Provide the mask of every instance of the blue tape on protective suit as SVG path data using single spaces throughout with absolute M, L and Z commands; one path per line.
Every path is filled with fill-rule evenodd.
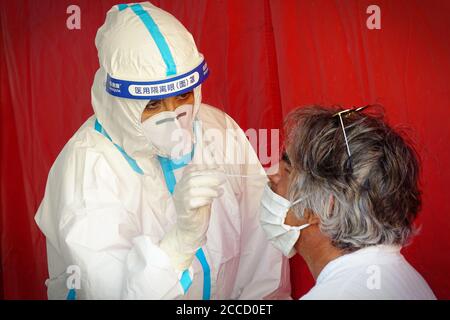
M 170 159 L 158 156 L 158 159 L 162 168 L 166 184 L 167 187 L 170 193 L 173 194 L 175 185 L 176 183 L 176 179 L 171 166 L 171 161 Z
M 186 293 L 191 285 L 192 284 L 192 280 L 189 273 L 188 269 L 186 269 L 182 274 L 181 278 L 180 279 L 180 283 L 184 291 L 184 293 Z
M 211 290 L 211 281 L 210 268 L 205 255 L 202 248 L 199 248 L 195 255 L 199 261 L 202 267 L 203 271 L 204 278 L 203 285 L 203 293 L 202 300 L 210 300 Z M 185 295 L 192 283 L 192 279 L 190 276 L 189 271 L 187 268 L 182 274 L 180 281 L 180 283 L 183 288 Z
M 192 159 L 194 152 L 194 147 L 192 152 L 187 155 L 181 158 L 186 161 L 182 161 L 178 160 L 176 164 L 172 159 L 164 157 L 158 156 L 159 161 L 165 178 L 166 185 L 170 193 L 173 194 L 176 183 L 176 179 L 173 170 L 181 168 L 187 165 Z M 185 295 L 192 283 L 192 280 L 189 274 L 188 268 L 186 269 L 181 276 L 180 283 L 183 288 Z
M 69 290 L 67 295 L 66 300 L 76 300 L 77 296 L 76 298 L 76 290 L 72 288 L 72 289 Z
M 117 5 L 120 12 L 121 11 L 122 11 L 126 9 L 127 7 L 128 9 L 128 5 L 126 4 L 119 4 Z
M 165 179 L 166 185 L 170 193 L 173 194 L 176 183 L 176 179 L 173 171 L 179 169 L 187 165 L 192 161 L 195 151 L 196 145 L 194 144 L 191 152 L 177 159 L 173 159 L 165 157 L 159 156 L 158 157 Z M 200 130 L 200 125 L 198 121 L 194 121 L 193 127 L 195 136 L 198 136 L 198 130 Z
M 176 179 L 173 171 L 177 169 L 181 168 L 185 166 L 192 160 L 194 154 L 195 148 L 195 144 L 191 153 L 186 155 L 179 159 L 175 160 L 163 157 L 158 156 L 159 161 L 164 175 L 167 187 L 172 195 L 176 184 Z M 211 281 L 210 268 L 205 255 L 202 248 L 201 248 L 196 252 L 196 256 L 202 266 L 204 279 L 203 284 L 203 300 L 210 300 L 211 290 Z M 190 278 L 188 270 L 185 270 L 180 281 L 185 293 L 191 284 L 193 280 Z M 194 128 L 198 128 L 195 125 Z
M 140 174 L 144 174 L 143 170 L 140 168 L 136 161 L 127 154 L 124 149 L 115 143 L 113 142 L 111 138 L 98 121 L 96 118 L 95 123 L 95 130 L 100 133 L 113 143 L 116 148 L 118 149 L 129 164 L 134 171 Z
M 202 248 L 201 248 L 196 252 L 196 256 L 202 266 L 204 278 L 203 285 L 203 300 L 210 300 L 211 290 L 211 281 L 210 268 L 205 255 Z
M 126 4 L 119 4 L 118 7 L 119 11 L 123 11 L 129 7 L 141 20 L 149 32 L 158 48 L 162 57 L 167 68 L 166 75 L 169 76 L 177 74 L 176 65 L 167 43 L 159 28 L 152 18 L 148 12 L 144 10 L 140 4 L 134 4 L 130 6 Z
M 146 82 L 138 81 L 130 81 L 117 79 L 108 74 L 106 84 L 106 91 L 110 94 L 117 97 L 133 99 L 158 100 L 192 91 L 196 87 L 205 81 L 209 74 L 209 70 L 204 59 L 198 66 L 189 72 L 178 76 L 163 80 Z
M 144 24 L 155 42 L 165 63 L 167 68 L 166 75 L 169 76 L 177 74 L 176 66 L 174 60 L 167 43 L 159 28 L 152 18 L 148 12 L 144 10 L 140 4 L 134 4 L 130 6 L 133 11 L 141 20 Z
M 192 152 L 184 156 L 179 159 L 173 160 L 169 158 L 158 156 L 158 159 L 162 168 L 166 183 L 166 185 L 170 193 L 173 194 L 176 183 L 176 179 L 173 171 L 177 169 L 181 168 L 187 165 L 191 161 L 194 154 L 195 146 L 194 144 Z

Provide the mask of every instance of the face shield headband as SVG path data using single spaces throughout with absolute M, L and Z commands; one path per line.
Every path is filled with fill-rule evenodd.
M 205 81 L 209 74 L 209 70 L 206 62 L 204 59 L 198 66 L 189 72 L 181 75 L 163 80 L 146 82 L 121 80 L 114 78 L 108 74 L 106 84 L 106 91 L 110 94 L 117 97 L 132 99 L 153 100 L 158 100 L 173 96 L 182 94 L 191 91 Z

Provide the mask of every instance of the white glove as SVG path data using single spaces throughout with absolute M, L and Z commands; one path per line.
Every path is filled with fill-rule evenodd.
M 225 173 L 213 169 L 201 170 L 192 170 L 186 168 L 182 178 L 175 187 L 173 198 L 174 203 L 177 214 L 177 223 L 164 237 L 160 244 L 161 249 L 165 251 L 171 259 L 173 265 L 177 270 L 182 271 L 188 268 L 191 264 L 196 252 L 206 241 L 206 234 L 209 224 L 212 201 L 223 194 L 223 190 L 221 186 L 225 181 Z

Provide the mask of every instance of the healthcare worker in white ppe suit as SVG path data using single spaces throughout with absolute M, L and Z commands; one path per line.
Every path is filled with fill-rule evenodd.
M 98 31 L 96 38 L 100 67 L 96 74 L 92 88 L 92 103 L 95 114 L 84 123 L 66 145 L 51 168 L 44 197 L 35 218 L 47 241 L 49 278 L 46 282 L 49 299 L 253 299 L 290 298 L 290 287 L 288 265 L 282 254 L 267 241 L 259 223 L 259 203 L 267 178 L 245 135 L 235 122 L 222 111 L 201 103 L 201 84 L 210 72 L 202 55 L 198 52 L 191 34 L 173 16 L 147 2 L 138 4 L 116 5 L 108 11 L 105 23 Z M 227 145 L 220 139 L 211 139 L 205 144 L 207 132 L 224 135 L 228 129 L 238 134 Z M 238 163 L 225 161 L 231 151 L 245 154 L 245 161 Z M 173 132 L 183 132 L 176 140 Z M 210 155 L 210 161 L 199 159 Z

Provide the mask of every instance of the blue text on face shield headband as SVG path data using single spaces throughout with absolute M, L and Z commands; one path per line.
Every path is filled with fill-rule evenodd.
M 117 97 L 132 99 L 157 100 L 189 92 L 206 80 L 209 74 L 209 70 L 204 59 L 198 66 L 189 72 L 178 76 L 158 81 L 142 82 L 117 79 L 108 74 L 106 84 L 106 91 L 110 94 Z

